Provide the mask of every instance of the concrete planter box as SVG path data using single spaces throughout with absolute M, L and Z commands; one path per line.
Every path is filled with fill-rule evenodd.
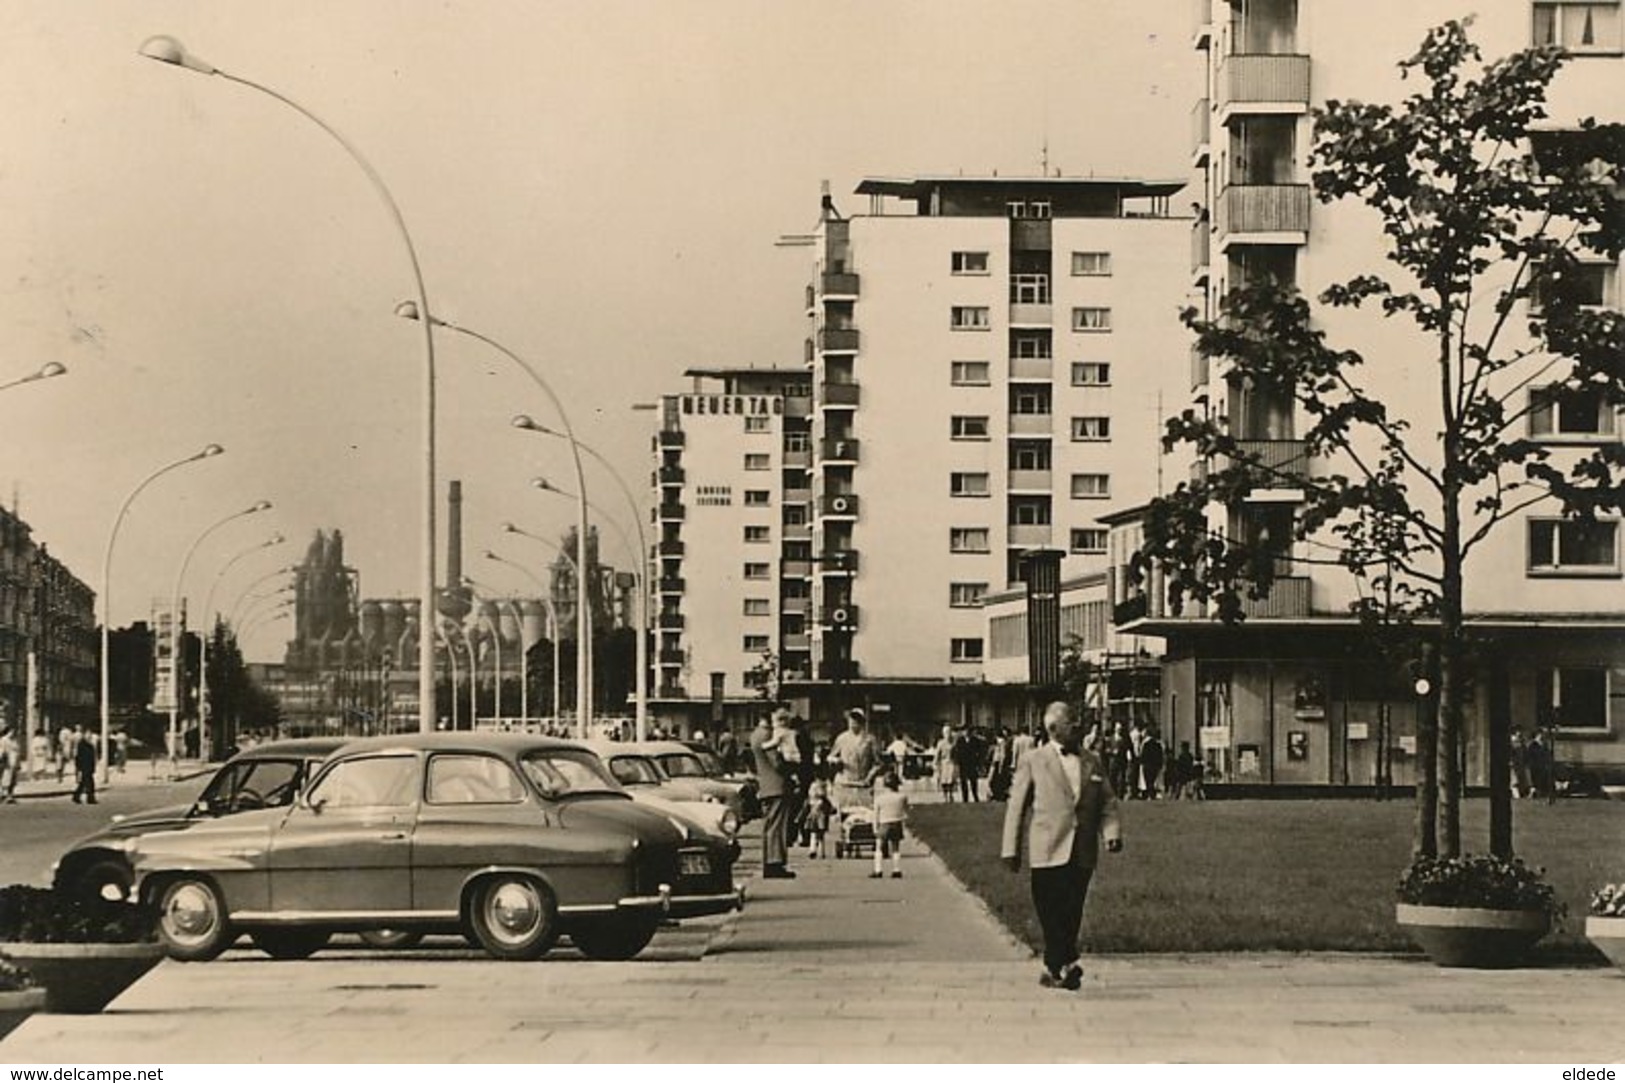
M 105 943 L 81 944 L 0 942 L 0 950 L 28 972 L 46 995 L 46 1012 L 69 1014 L 87 1014 L 99 1012 L 164 958 L 163 947 L 157 943 L 113 944 Z
M 1486 909 L 1461 907 L 1422 906 L 1401 903 L 1396 905 L 1396 922 L 1437 965 L 1447 967 L 1504 968 L 1518 965 L 1524 956 L 1550 929 L 1550 917 L 1543 911 Z
M 2 1039 L 34 1013 L 45 1009 L 46 1003 L 46 993 L 44 989 L 31 988 L 17 991 L 0 991 L 0 1039 Z
M 1625 917 L 1589 916 L 1586 921 L 1585 932 L 1588 939 L 1617 967 L 1625 970 Z

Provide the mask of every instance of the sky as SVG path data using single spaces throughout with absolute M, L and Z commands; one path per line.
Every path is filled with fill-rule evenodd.
M 112 572 L 112 623 L 143 619 L 172 591 L 185 552 L 209 526 L 262 499 L 276 506 L 209 533 L 183 580 L 195 614 L 209 591 L 228 612 L 255 579 L 299 559 L 316 528 L 341 529 L 364 596 L 416 596 L 421 506 L 421 332 L 392 312 L 414 290 L 403 245 L 360 169 L 310 121 L 255 90 L 139 57 L 147 36 L 170 33 L 211 64 L 292 97 L 354 141 L 390 187 L 410 228 L 435 312 L 496 339 L 532 363 L 558 392 L 578 432 L 643 496 L 653 415 L 632 408 L 682 388 L 685 367 L 799 364 L 810 253 L 773 242 L 815 226 L 822 180 L 848 213 L 863 209 L 852 190 L 865 175 L 1037 173 L 1042 155 L 1067 175 L 1188 177 L 1188 118 L 1199 81 L 1188 0 L 578 0 L 278 0 L 8 0 L 0 9 L 7 59 L 0 69 L 0 384 L 56 361 L 69 375 L 0 392 L 0 501 L 18 508 L 39 541 L 96 589 L 115 512 L 144 476 L 213 442 L 227 453 L 167 474 L 139 496 L 118 536 Z M 555 424 L 546 400 L 515 366 L 477 341 L 438 335 L 440 479 L 463 480 L 465 550 L 491 587 L 519 591 L 524 580 L 477 557 L 487 547 L 541 566 L 544 548 L 500 535 L 504 520 L 555 537 L 572 521 L 573 503 L 529 487 L 536 475 L 571 484 L 566 445 L 510 427 L 516 412 Z M 275 660 L 291 626 L 281 622 L 248 637 L 250 658 Z M 612 481 L 588 468 L 593 503 L 628 518 Z M 229 563 L 279 530 L 288 542 Z

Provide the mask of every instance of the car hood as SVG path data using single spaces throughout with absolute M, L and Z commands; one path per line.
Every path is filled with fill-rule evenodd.
M 682 841 L 678 830 L 661 811 L 633 800 L 624 800 L 617 797 L 594 798 L 583 797 L 563 802 L 558 814 L 561 824 L 568 828 L 591 831 L 596 830 L 632 835 L 644 842 L 656 842 L 675 845 Z
M 193 805 L 189 803 L 147 810 L 112 820 L 102 828 L 75 841 L 64 853 L 69 853 L 85 849 L 121 845 L 133 837 L 153 832 L 182 830 L 196 821 L 189 815 Z
M 633 791 L 634 802 L 669 816 L 678 818 L 691 826 L 701 834 L 719 839 L 727 839 L 727 833 L 721 828 L 721 820 L 728 807 L 715 802 L 673 800 L 653 786 L 645 789 Z

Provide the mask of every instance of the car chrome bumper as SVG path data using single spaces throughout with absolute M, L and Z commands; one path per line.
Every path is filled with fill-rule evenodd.
M 674 895 L 668 885 L 661 884 L 656 895 L 624 897 L 617 901 L 617 908 L 624 910 L 655 910 L 672 917 L 693 917 L 742 910 L 747 899 L 744 884 L 736 884 L 731 892 L 706 895 Z

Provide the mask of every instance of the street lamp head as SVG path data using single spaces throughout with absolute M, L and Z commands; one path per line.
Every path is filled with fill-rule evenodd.
M 36 375 L 37 379 L 48 379 L 66 374 L 68 370 L 65 366 L 57 362 L 48 362 L 39 369 Z
M 200 58 L 190 53 L 178 39 L 168 35 L 155 35 L 146 39 L 138 49 L 140 55 L 169 65 L 181 67 L 208 75 L 217 74 L 217 69 Z
M 506 533 L 521 533 L 520 529 L 513 522 L 504 522 L 502 525 L 502 530 Z
M 223 454 L 225 449 L 221 445 L 212 443 L 207 445 L 199 452 L 193 456 L 194 461 L 217 456 Z
M 540 427 L 529 415 L 523 414 L 519 414 L 514 416 L 511 422 L 512 427 L 524 430 L 539 431 Z
M 487 550 L 483 552 L 483 557 L 488 560 L 496 562 L 503 562 L 501 557 L 493 551 Z
M 285 543 L 286 537 L 280 533 L 275 533 L 265 542 L 263 547 L 270 547 Z
M 269 501 L 261 500 L 246 510 L 245 514 L 251 514 L 266 511 L 271 509 L 274 505 Z

